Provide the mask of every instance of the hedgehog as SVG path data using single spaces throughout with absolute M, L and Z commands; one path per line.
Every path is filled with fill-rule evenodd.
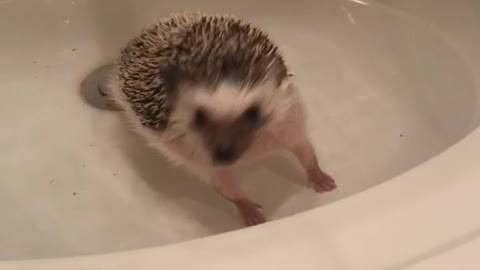
M 317 192 L 327 192 L 336 189 L 335 181 L 319 167 L 315 152 L 307 132 L 305 112 L 296 86 L 279 49 L 265 32 L 243 20 L 230 15 L 209 15 L 183 11 L 162 19 L 130 41 L 122 51 L 108 84 L 108 91 L 112 100 L 125 114 L 128 121 L 136 132 L 150 145 L 175 164 L 179 165 L 211 186 L 220 194 L 236 206 L 246 226 L 257 225 L 266 221 L 261 206 L 248 198 L 238 186 L 232 170 L 240 164 L 252 162 L 278 150 L 286 150 L 296 157 L 307 174 L 309 186 Z

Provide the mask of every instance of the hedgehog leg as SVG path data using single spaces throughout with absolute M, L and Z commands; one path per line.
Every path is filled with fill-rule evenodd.
M 235 204 L 246 226 L 252 226 L 260 224 L 265 222 L 266 220 L 261 210 L 261 206 L 258 204 L 249 200 L 246 196 L 240 189 L 237 184 L 233 176 L 230 172 L 224 170 L 220 170 L 215 173 L 213 184 L 217 192 L 230 201 Z
M 317 158 L 313 147 L 311 143 L 308 139 L 304 139 L 294 146 L 289 149 L 293 154 L 300 162 L 304 168 L 307 173 L 309 186 L 313 188 L 315 191 L 320 193 L 334 190 L 337 186 L 333 178 L 327 174 L 319 167 Z

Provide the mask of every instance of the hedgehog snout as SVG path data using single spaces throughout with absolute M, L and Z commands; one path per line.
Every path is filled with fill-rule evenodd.
M 200 134 L 203 138 L 204 143 L 210 156 L 212 163 L 216 165 L 230 165 L 236 162 L 249 149 L 253 142 L 255 135 L 255 130 L 247 129 L 238 124 L 233 124 L 231 125 L 213 127 L 201 131 Z
M 206 139 L 206 145 L 211 156 L 212 162 L 216 165 L 230 165 L 236 162 L 250 146 L 251 142 L 250 136 L 247 134 L 236 134 L 232 132 L 227 130 L 228 131 L 218 131 L 211 135 L 211 137 Z
M 229 146 L 231 147 L 226 146 L 228 147 L 216 147 L 213 152 L 212 158 L 214 163 L 217 164 L 224 165 L 228 165 L 232 163 L 236 160 L 237 156 L 236 149 L 235 151 L 234 147 Z

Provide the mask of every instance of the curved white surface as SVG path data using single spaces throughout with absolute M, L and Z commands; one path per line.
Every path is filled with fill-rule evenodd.
M 459 248 L 471 241 L 476 242 L 480 232 L 480 214 L 472 209 L 478 202 L 478 191 L 480 186 L 477 161 L 480 156 L 471 146 L 479 144 L 480 132 L 476 132 L 446 153 L 418 168 L 371 190 L 333 204 L 261 226 L 184 243 L 159 248 L 97 256 L 24 262 L 8 262 L 0 263 L 5 269 L 18 267 L 22 269 L 103 269 L 244 269 L 248 268 L 287 269 L 380 269 L 404 269 L 446 252 L 450 249 Z M 476 269 L 476 264 L 460 269 Z M 458 170 L 465 172 L 459 177 Z
M 0 45 L 2 84 L 8 90 L 0 108 L 4 130 L 0 142 L 8 157 L 1 165 L 6 173 L 0 184 L 0 203 L 4 222 L 0 226 L 0 256 L 11 260 L 93 253 L 154 246 L 238 228 L 232 210 L 201 185 L 183 181 L 173 187 L 163 184 L 146 184 L 138 179 L 165 177 L 165 170 L 178 179 L 178 172 L 160 164 L 162 172 L 150 173 L 158 165 L 155 161 L 137 168 L 148 173 L 140 175 L 130 167 L 135 159 L 148 162 L 156 157 L 128 138 L 127 152 L 120 150 L 116 116 L 93 110 L 78 102 L 79 97 L 64 89 L 73 89 L 86 73 L 103 63 L 104 55 L 113 56 L 125 37 L 131 35 L 143 21 L 118 25 L 124 18 L 120 9 L 96 3 L 99 12 L 91 18 L 117 18 L 99 23 L 97 38 L 112 47 L 91 46 L 93 27 L 79 24 L 92 9 L 94 2 L 37 1 L 28 10 L 26 1 L 0 1 L 0 29 L 2 34 L 15 29 L 16 33 Z M 262 0 L 255 9 L 232 2 L 217 5 L 209 11 L 227 11 L 231 9 L 264 25 L 281 41 L 299 80 L 304 82 L 307 104 L 312 114 L 312 132 L 327 167 L 337 176 L 342 186 L 338 193 L 319 198 L 299 187 L 283 182 L 276 196 L 261 196 L 273 183 L 249 185 L 253 197 L 261 198 L 271 217 L 282 217 L 342 198 L 384 181 L 439 153 L 474 128 L 478 121 L 479 36 L 474 27 L 479 6 L 475 1 L 434 1 L 435 7 L 408 1 L 385 1 L 386 7 L 356 0 L 313 4 L 307 1 L 301 8 L 279 9 L 275 16 L 260 16 L 272 3 Z M 242 269 L 248 268 L 289 269 L 440 269 L 434 265 L 460 259 L 471 264 L 480 231 L 480 213 L 471 210 L 478 203 L 480 131 L 476 130 L 453 147 L 421 165 L 374 188 L 321 207 L 261 226 L 168 246 L 94 256 L 23 261 L 0 261 L 0 269 Z M 147 8 L 155 1 L 146 1 L 143 5 L 124 5 L 133 15 L 128 19 L 166 15 Z M 273 161 L 266 167 L 257 168 L 255 177 L 278 178 L 273 172 L 282 161 Z M 321 14 L 318 31 L 325 34 L 320 42 L 313 39 L 312 14 Z M 358 44 L 349 44 L 353 26 L 371 29 L 354 37 Z M 294 28 L 286 19 L 289 12 L 299 15 Z M 177 1 L 178 8 L 193 8 L 188 1 Z M 297 171 L 281 172 L 292 178 L 301 178 Z M 314 96 L 318 83 L 322 83 L 322 95 Z M 310 35 L 298 32 L 298 28 L 311 30 Z M 32 88 L 40 84 L 40 96 Z M 33 26 L 18 26 L 31 20 Z M 464 264 L 467 270 L 480 267 Z M 30 14 L 14 15 L 31 9 Z M 37 165 L 39 160 L 51 165 Z M 66 12 L 60 17 L 57 8 Z

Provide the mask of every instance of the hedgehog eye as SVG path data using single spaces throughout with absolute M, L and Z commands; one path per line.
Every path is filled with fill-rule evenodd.
M 193 123 L 196 128 L 200 128 L 204 127 L 207 123 L 208 119 L 207 118 L 206 112 L 202 109 L 198 109 L 194 112 Z
M 260 119 L 260 108 L 257 106 L 256 105 L 249 107 L 244 113 L 244 118 L 250 122 L 256 124 Z

